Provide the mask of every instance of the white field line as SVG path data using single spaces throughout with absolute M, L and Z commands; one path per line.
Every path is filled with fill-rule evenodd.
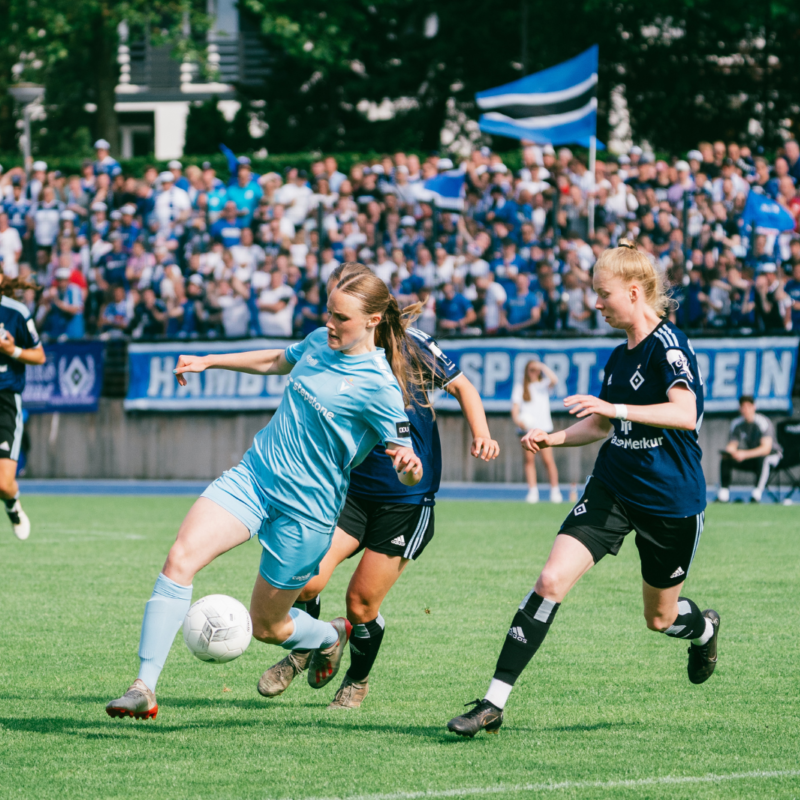
M 726 774 L 710 774 L 702 776 L 672 776 L 610 781 L 565 781 L 557 783 L 546 783 L 483 787 L 360 795 L 351 795 L 332 797 L 306 797 L 298 800 L 424 800 L 428 798 L 464 797 L 468 796 L 521 793 L 540 793 L 556 791 L 582 789 L 611 789 L 632 788 L 662 785 L 683 785 L 713 783 L 742 780 L 764 780 L 787 777 L 800 777 L 800 770 L 778 770 L 774 771 L 756 771 Z

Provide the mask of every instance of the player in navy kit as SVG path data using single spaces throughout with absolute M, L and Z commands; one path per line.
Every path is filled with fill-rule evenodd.
M 382 602 L 409 562 L 418 558 L 434 535 L 434 504 L 440 481 L 442 461 L 439 433 L 427 393 L 416 389 L 407 408 L 413 449 L 423 464 L 423 478 L 416 486 L 396 488 L 391 460 L 379 445 L 352 473 L 346 503 L 339 518 L 331 548 L 319 567 L 320 573 L 308 583 L 299 597 L 306 611 L 316 615 L 320 613 L 319 595 L 338 565 L 363 550 L 364 554 L 352 577 L 347 593 L 347 617 L 354 627 L 350 642 L 351 664 L 330 708 L 358 708 L 368 692 L 368 678 L 384 636 L 385 622 L 379 611 Z M 411 362 L 426 376 L 419 383 L 428 390 L 445 389 L 459 401 L 473 435 L 472 455 L 488 461 L 497 457 L 500 447 L 491 437 L 483 407 L 477 390 L 430 336 L 409 326 L 406 330 Z M 295 677 L 306 669 L 311 652 L 295 650 L 263 674 L 258 687 L 262 696 L 273 697 L 283 693 Z M 342 265 L 332 275 L 329 283 L 339 281 L 343 273 L 366 268 L 359 265 Z
M 21 506 L 16 475 L 23 433 L 22 404 L 21 396 L 25 386 L 25 365 L 37 365 L 45 363 L 45 355 L 33 320 L 27 307 L 13 298 L 14 294 L 26 288 L 37 288 L 21 281 L 0 276 L 0 494 L 15 535 L 21 540 L 27 539 L 30 534 L 30 521 Z
M 716 666 L 720 616 L 711 609 L 701 612 L 695 603 L 681 594 L 703 527 L 706 493 L 698 436 L 703 414 L 703 390 L 694 350 L 684 334 L 664 318 L 671 302 L 650 260 L 625 239 L 618 248 L 605 251 L 595 264 L 593 281 L 598 298 L 596 305 L 611 326 L 626 331 L 628 341 L 614 350 L 606 366 L 600 397 L 577 395 L 563 401 L 580 422 L 556 434 L 532 429 L 522 439 L 523 448 L 536 452 L 546 447 L 583 445 L 606 438 L 583 496 L 562 525 L 543 571 L 514 616 L 485 699 L 474 701 L 474 709 L 448 722 L 449 730 L 470 738 L 481 730 L 496 733 L 503 722 L 503 709 L 515 682 L 542 643 L 563 599 L 580 578 L 606 554 L 617 554 L 626 535 L 633 529 L 641 563 L 645 620 L 649 629 L 690 641 L 688 671 L 690 682 L 698 684 L 708 679 Z

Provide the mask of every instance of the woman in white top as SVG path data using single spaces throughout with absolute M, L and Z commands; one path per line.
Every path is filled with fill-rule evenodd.
M 557 383 L 557 376 L 550 368 L 538 361 L 532 360 L 526 364 L 522 382 L 514 387 L 512 394 L 512 419 L 521 433 L 537 428 L 549 432 L 554 431 L 550 410 L 550 391 Z M 536 503 L 539 499 L 534 453 L 523 448 L 525 474 L 528 487 L 527 502 Z M 554 461 L 553 454 L 546 449 L 542 449 L 539 453 L 546 467 L 551 487 L 550 500 L 557 503 L 562 502 L 557 469 Z

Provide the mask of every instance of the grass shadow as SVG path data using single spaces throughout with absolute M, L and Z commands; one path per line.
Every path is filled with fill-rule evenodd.
M 0 717 L 0 730 L 45 735 L 61 735 L 92 739 L 116 739 L 129 735 L 160 736 L 171 733 L 207 729 L 258 728 L 267 723 L 274 729 L 278 727 L 315 730 L 324 729 L 357 732 L 361 731 L 408 735 L 447 743 L 453 740 L 452 734 L 448 734 L 442 726 L 360 724 L 351 717 L 342 718 L 341 722 L 330 720 L 317 720 L 310 722 L 291 720 L 254 719 L 250 717 L 238 719 L 189 720 L 176 724 L 166 724 L 156 721 L 137 721 L 130 719 L 112 719 L 98 713 L 96 717 L 89 719 L 80 719 L 54 716 L 21 718 L 13 717 Z M 343 714 L 338 711 L 329 713 Z
M 638 727 L 642 723 L 634 722 L 602 722 L 604 723 L 571 725 L 565 726 L 552 726 L 540 729 L 541 732 L 564 732 L 568 733 L 577 732 L 589 732 L 599 730 L 607 730 L 615 728 L 632 727 Z

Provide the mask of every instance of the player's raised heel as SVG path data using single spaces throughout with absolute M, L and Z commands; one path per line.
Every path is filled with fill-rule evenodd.
M 122 697 L 111 701 L 106 706 L 106 712 L 110 717 L 115 718 L 129 716 L 136 719 L 155 719 L 159 709 L 154 694 L 141 679 L 137 679 Z
M 691 644 L 689 648 L 688 675 L 690 682 L 694 684 L 701 684 L 710 678 L 714 671 L 718 660 L 718 650 L 717 645 L 720 626 L 720 615 L 712 609 L 708 609 L 702 612 L 704 617 L 712 622 L 714 631 L 708 642 L 704 645 Z
M 30 520 L 22 508 L 20 501 L 17 499 L 11 509 L 6 506 L 6 512 L 15 535 L 20 540 L 25 540 L 29 537 L 31 529 Z
M 498 708 L 485 699 L 472 701 L 466 705 L 475 705 L 472 710 L 451 720 L 447 726 L 450 731 L 462 736 L 472 738 L 482 730 L 491 734 L 497 734 L 503 722 L 503 710 Z
M 307 669 L 313 651 L 302 652 L 298 651 L 293 651 L 262 674 L 257 687 L 258 693 L 265 697 L 277 697 L 287 689 L 295 677 Z
M 338 673 L 345 645 L 348 641 L 353 627 L 350 622 L 344 618 L 340 617 L 330 621 L 339 634 L 337 642 L 325 649 L 321 648 L 313 651 L 309 665 L 308 682 L 312 688 L 321 688 L 329 683 Z
M 368 677 L 357 683 L 346 674 L 339 689 L 333 701 L 329 704 L 328 709 L 358 709 L 369 692 Z

